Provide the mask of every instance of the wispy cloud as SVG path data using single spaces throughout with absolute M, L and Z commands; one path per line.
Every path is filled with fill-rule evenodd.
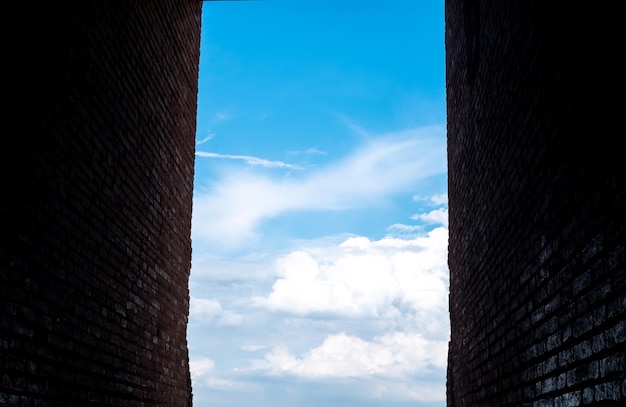
M 204 138 L 201 140 L 197 140 L 196 142 L 196 146 L 200 145 L 214 138 L 214 134 L 212 132 L 208 132 L 208 135 Z
M 218 245 L 235 246 L 256 236 L 256 228 L 261 220 L 292 211 L 344 210 L 374 206 L 382 203 L 389 195 L 400 192 L 409 192 L 417 182 L 434 175 L 445 173 L 446 167 L 445 128 L 434 126 L 387 134 L 380 137 L 368 139 L 350 155 L 339 161 L 304 172 L 299 177 L 273 178 L 266 174 L 252 174 L 242 171 L 229 171 L 210 185 L 210 189 L 197 192 L 194 197 L 193 230 L 194 238 L 207 239 Z M 198 156 L 242 160 L 250 164 L 298 169 L 284 163 L 265 160 L 254 157 L 198 152 Z
M 442 194 L 436 194 L 431 196 L 415 195 L 413 196 L 413 200 L 416 201 L 421 201 L 429 203 L 431 205 L 438 206 L 443 205 L 447 205 L 448 201 L 448 196 L 447 192 Z
M 413 215 L 410 218 L 414 220 L 418 220 L 426 223 L 433 224 L 442 224 L 448 227 L 448 212 L 447 208 L 441 208 L 425 213 L 421 213 Z
M 448 214 L 447 203 L 445 207 L 438 208 L 428 212 L 424 212 L 416 214 L 410 216 L 410 219 L 420 222 L 417 224 L 413 224 L 409 225 L 401 223 L 392 224 L 387 230 L 394 236 L 401 236 L 405 237 L 416 236 L 425 229 L 427 225 L 442 225 L 447 228 L 448 226 Z M 438 198 L 434 198 L 433 202 L 440 202 Z
M 305 168 L 297 165 L 285 163 L 281 161 L 272 161 L 257 157 L 242 155 L 235 155 L 221 154 L 209 152 L 201 151 L 197 151 L 195 154 L 200 157 L 207 158 L 218 158 L 234 160 L 240 160 L 245 162 L 250 165 L 255 166 L 259 166 L 269 168 L 282 168 L 296 170 L 301 170 Z
M 307 154 L 316 154 L 323 155 L 328 154 L 324 151 L 320 150 L 316 148 L 309 148 L 304 152 Z
M 347 116 L 341 113 L 334 112 L 330 112 L 330 114 L 336 117 L 348 128 L 354 133 L 359 136 L 365 139 L 372 137 L 372 134 L 370 133 L 364 128 L 358 124 L 353 120 Z
M 291 155 L 298 155 L 302 154 L 309 155 L 325 155 L 328 153 L 325 151 L 321 150 L 317 148 L 312 147 L 302 151 L 289 151 L 288 154 Z
M 393 232 L 398 232 L 402 234 L 408 234 L 413 233 L 417 231 L 423 230 L 423 226 L 421 225 L 409 225 L 397 223 L 388 227 L 388 231 Z
M 230 115 L 224 112 L 219 112 L 215 114 L 214 117 L 217 120 L 222 121 L 226 120 L 230 118 Z
M 249 352 L 255 352 L 266 348 L 266 346 L 262 345 L 243 345 L 242 348 L 242 350 Z

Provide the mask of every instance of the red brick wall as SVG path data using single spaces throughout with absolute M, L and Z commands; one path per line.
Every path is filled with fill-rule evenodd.
M 608 51 L 617 44 L 611 11 L 586 3 L 549 4 L 539 1 L 446 0 L 446 27 L 450 238 L 449 243 L 451 340 L 449 353 L 448 406 L 575 406 L 626 399 L 626 236 L 625 232 L 626 188 L 620 137 L 616 136 L 620 119 L 605 92 L 614 87 L 617 70 Z
M 110 1 L 77 1 L 23 2 L 4 15 L 3 34 L 2 90 L 5 101 L 2 148 L 2 196 L 0 210 L 0 406 L 186 406 L 192 403 L 186 332 L 189 303 L 188 282 L 191 254 L 190 229 L 191 221 L 201 4 L 198 0 Z

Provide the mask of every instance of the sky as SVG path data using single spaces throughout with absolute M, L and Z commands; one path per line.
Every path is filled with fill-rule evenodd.
M 194 406 L 314 407 L 445 406 L 447 346 L 449 340 L 447 243 L 448 233 L 444 31 L 443 0 L 264 0 L 203 2 L 192 230 L 192 258 L 188 339 Z

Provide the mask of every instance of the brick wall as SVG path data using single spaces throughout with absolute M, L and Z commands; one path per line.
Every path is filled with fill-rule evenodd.
M 448 406 L 574 406 L 626 401 L 626 237 L 625 233 L 626 189 L 616 101 L 605 93 L 615 88 L 619 70 L 610 49 L 617 49 L 614 12 L 588 3 L 525 1 L 446 0 L 446 27 L 450 238 L 449 243 L 451 340 L 449 349 Z
M 186 335 L 189 304 L 188 281 L 191 253 L 190 239 L 201 2 L 194 0 L 100 0 L 90 1 L 12 2 L 11 11 L 3 13 L 1 84 L 4 98 L 1 161 L 2 196 L 0 211 L 0 406 L 190 406 L 191 392 Z

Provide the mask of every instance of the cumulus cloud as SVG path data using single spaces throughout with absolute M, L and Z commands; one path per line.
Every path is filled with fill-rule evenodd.
M 434 175 L 445 173 L 446 169 L 445 129 L 441 127 L 430 127 L 407 130 L 368 140 L 353 153 L 339 162 L 305 171 L 297 177 L 275 179 L 263 174 L 230 170 L 205 189 L 194 193 L 193 220 L 192 231 L 195 239 L 204 239 L 222 247 L 236 247 L 247 240 L 257 238 L 257 227 L 261 220 L 274 217 L 292 211 L 348 210 L 380 204 L 391 194 L 410 191 L 417 182 Z M 231 156 L 244 160 L 250 158 L 245 156 Z
M 362 236 L 348 236 L 341 240 L 323 239 L 303 243 L 295 250 L 276 257 L 274 263 L 262 260 L 274 272 L 263 295 L 251 297 L 249 304 L 257 315 L 265 315 L 264 323 L 273 321 L 284 326 L 298 327 L 293 335 L 288 328 L 254 338 L 247 338 L 236 346 L 249 354 L 247 365 L 238 365 L 226 376 L 215 377 L 215 372 L 207 368 L 205 374 L 195 380 L 205 386 L 224 386 L 243 385 L 250 378 L 266 377 L 262 380 L 305 381 L 311 384 L 334 383 L 359 384 L 360 397 L 368 399 L 426 401 L 444 400 L 448 342 L 449 338 L 447 249 L 448 245 L 447 214 L 446 208 L 436 208 L 415 219 L 430 226 L 420 225 L 411 238 L 390 236 L 377 240 Z M 192 320 L 199 318 L 213 323 L 225 313 L 217 300 L 191 298 Z M 228 377 L 236 382 L 223 381 Z
M 273 374 L 281 375 L 286 374 L 311 378 L 330 377 L 344 378 L 349 377 L 364 377 L 376 375 L 400 378 L 430 369 L 444 369 L 446 365 L 446 358 L 447 342 L 427 340 L 417 333 L 410 334 L 399 332 L 394 332 L 375 338 L 371 341 L 366 341 L 358 337 L 340 333 L 327 336 L 323 343 L 319 346 L 298 357 L 291 354 L 287 348 L 280 346 L 267 353 L 264 360 L 257 362 L 256 368 L 262 368 Z
M 312 383 L 345 383 L 348 387 L 358 379 L 360 397 L 383 400 L 441 401 L 445 399 L 445 374 L 447 363 L 447 340 L 428 340 L 416 333 L 393 332 L 375 337 L 371 340 L 364 340 L 356 336 L 340 333 L 328 335 L 320 345 L 299 355 L 294 354 L 284 345 L 276 346 L 261 359 L 256 360 L 249 368 L 237 369 L 241 372 L 260 372 L 266 375 L 282 378 L 290 376 L 306 380 Z
M 448 277 L 447 266 L 447 228 L 438 227 L 421 236 L 411 239 L 404 239 L 389 237 L 375 241 L 362 237 L 351 237 L 337 247 L 332 248 L 295 251 L 279 259 L 276 264 L 277 278 L 268 297 L 257 297 L 253 299 L 255 305 L 274 311 L 290 313 L 302 316 L 320 314 L 362 318 L 394 318 L 399 315 L 420 313 L 427 314 L 432 321 L 445 320 L 447 309 Z M 445 331 L 445 325 L 438 328 Z

